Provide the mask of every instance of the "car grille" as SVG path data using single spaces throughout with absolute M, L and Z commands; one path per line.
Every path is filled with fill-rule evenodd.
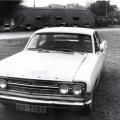
M 61 83 L 51 81 L 43 80 L 24 79 L 12 78 L 8 78 L 6 79 L 7 83 L 7 90 L 10 91 L 18 92 L 22 93 L 37 94 L 37 95 L 40 94 L 48 95 L 53 94 L 59 94 L 59 84 Z
M 80 83 L 66 82 L 67 81 L 62 82 L 46 80 L 41 80 L 31 79 L 15 78 L 5 78 L 5 79 L 7 83 L 7 91 L 14 92 L 23 93 L 37 95 L 54 95 L 61 96 L 60 92 L 59 91 L 59 86 L 62 84 L 68 84 L 72 89 L 73 84 L 78 84 Z M 85 93 L 86 89 L 86 84 L 82 83 L 81 83 L 83 90 L 83 94 Z M 64 96 L 74 96 L 73 95 L 73 93 L 72 92 L 68 92 L 70 93 Z M 61 95 L 63 96 L 65 95 Z

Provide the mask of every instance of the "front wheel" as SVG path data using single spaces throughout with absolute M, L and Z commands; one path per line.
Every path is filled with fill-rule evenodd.
M 82 111 L 83 116 L 84 115 L 88 115 L 92 113 L 92 104 L 88 104 L 90 105 L 85 105 Z
M 78 107 L 78 110 L 74 111 L 74 113 L 75 111 L 77 115 L 85 116 L 89 116 L 92 112 L 92 106 L 90 105 L 87 105 L 83 106 L 82 110 L 81 108 L 79 109 Z
M 91 95 L 91 102 L 89 104 L 85 104 L 82 110 L 82 114 L 85 115 L 90 115 L 92 113 L 93 101 L 93 92 Z

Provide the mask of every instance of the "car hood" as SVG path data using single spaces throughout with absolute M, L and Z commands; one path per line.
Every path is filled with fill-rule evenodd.
M 78 69 L 85 59 L 87 55 L 87 54 L 73 53 L 66 53 L 52 52 L 52 53 L 33 51 L 23 51 L 21 52 L 16 54 L 1 61 L 0 64 L 0 76 L 14 77 L 21 78 L 38 79 L 63 81 L 73 81 L 75 75 Z

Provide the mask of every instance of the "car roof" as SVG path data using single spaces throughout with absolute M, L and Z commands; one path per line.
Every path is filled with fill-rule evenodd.
M 92 35 L 96 30 L 88 28 L 76 27 L 52 27 L 48 28 L 44 28 L 36 31 L 35 33 L 72 33 L 83 34 Z

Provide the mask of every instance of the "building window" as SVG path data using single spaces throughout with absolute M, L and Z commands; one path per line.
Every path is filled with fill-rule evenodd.
M 78 27 L 79 25 L 79 17 L 73 17 L 73 26 L 74 26 Z
M 55 19 L 58 20 L 63 20 L 63 17 L 61 16 L 56 16 Z
M 73 17 L 74 22 L 75 21 L 78 21 L 79 19 L 79 17 Z
M 44 18 L 41 16 L 37 16 L 36 15 L 35 20 L 42 20 Z

